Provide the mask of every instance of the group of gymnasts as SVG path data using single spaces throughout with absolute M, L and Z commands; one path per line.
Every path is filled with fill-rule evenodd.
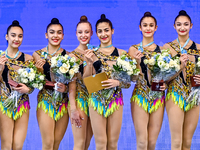
M 67 129 L 69 118 L 71 119 L 72 129 L 74 140 L 74 150 L 87 150 L 93 135 L 95 139 L 96 150 L 117 150 L 118 141 L 122 123 L 123 104 L 122 88 L 129 88 L 130 84 L 111 78 L 112 66 L 120 55 L 127 52 L 112 45 L 112 36 L 114 32 L 112 23 L 103 13 L 100 18 L 96 23 L 95 28 L 96 34 L 99 39 L 100 44 L 97 50 L 92 50 L 87 47 L 93 34 L 92 27 L 86 16 L 82 16 L 76 27 L 76 34 L 79 44 L 76 49 L 69 53 L 61 47 L 61 43 L 64 37 L 62 25 L 57 18 L 53 18 L 47 27 L 45 35 L 48 40 L 47 46 L 34 52 L 32 56 L 19 51 L 19 47 L 23 39 L 23 29 L 16 19 L 7 29 L 6 40 L 9 43 L 4 55 L 0 57 L 0 89 L 1 93 L 0 108 L 0 124 L 1 146 L 1 150 L 21 150 L 26 137 L 28 125 L 30 104 L 28 96 L 33 90 L 21 82 L 19 87 L 14 87 L 8 84 L 9 79 L 15 79 L 17 69 L 25 67 L 26 61 L 34 61 L 38 71 L 44 74 L 46 81 L 53 81 L 51 67 L 51 58 L 54 56 L 67 54 L 81 61 L 79 68 L 79 73 L 76 74 L 76 80 L 73 80 L 67 84 L 58 83 L 57 91 L 63 93 L 63 100 L 53 105 L 51 99 L 52 99 L 51 90 L 44 88 L 40 90 L 37 97 L 38 101 L 37 108 L 37 119 L 39 126 L 42 139 L 42 150 L 58 150 L 61 141 Z M 191 91 L 191 82 L 189 78 L 194 74 L 194 67 L 200 55 L 199 51 L 200 45 L 189 39 L 189 32 L 193 25 L 190 16 L 182 9 L 174 20 L 174 27 L 177 32 L 177 39 L 171 42 L 165 44 L 161 47 L 154 43 L 154 34 L 157 29 L 157 19 L 149 12 L 145 12 L 140 21 L 139 28 L 143 36 L 141 43 L 130 46 L 128 54 L 137 61 L 137 66 L 140 70 L 137 80 L 131 99 L 131 112 L 134 125 L 137 142 L 137 150 L 155 150 L 157 139 L 162 125 L 164 110 L 166 106 L 170 128 L 171 136 L 171 150 L 190 150 L 193 135 L 197 126 L 199 115 L 199 108 L 198 103 L 193 102 L 189 103 L 186 100 Z M 162 97 L 150 96 L 151 88 L 151 74 L 147 66 L 144 61 L 147 57 L 151 57 L 154 52 L 160 53 L 162 49 L 168 49 L 172 57 L 177 56 L 180 58 L 180 70 L 167 82 L 160 87 Z M 83 78 L 100 73 L 103 71 L 107 73 L 108 80 L 103 81 L 107 89 L 115 89 L 105 101 L 104 95 L 100 91 L 88 94 L 86 86 L 84 85 Z M 23 94 L 17 101 L 17 108 L 11 111 L 3 104 L 10 94 L 12 90 Z M 194 79 L 197 84 L 200 84 L 200 76 L 196 75 Z M 187 53 L 181 55 L 181 49 L 185 49 Z M 45 60 L 43 56 L 43 52 L 48 53 Z M 165 97 L 165 90 L 168 89 Z M 142 47 L 143 51 L 138 49 Z

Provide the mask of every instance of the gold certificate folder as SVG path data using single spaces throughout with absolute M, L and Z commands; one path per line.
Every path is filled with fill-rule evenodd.
M 101 82 L 108 79 L 108 78 L 105 72 L 104 72 L 97 74 L 87 77 L 86 76 L 83 80 L 85 85 L 87 89 L 89 94 L 94 93 L 92 92 L 96 92 L 105 88 Z

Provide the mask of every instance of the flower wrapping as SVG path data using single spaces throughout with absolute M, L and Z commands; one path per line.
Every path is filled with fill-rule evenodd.
M 30 62 L 28 66 L 25 68 L 21 68 L 17 70 L 17 74 L 14 80 L 19 83 L 22 83 L 31 88 L 38 88 L 40 90 L 42 89 L 45 82 L 45 76 L 38 72 L 36 66 L 32 63 L 34 62 Z M 19 99 L 23 94 L 18 92 L 19 91 L 11 91 L 10 96 L 4 101 L 3 106 L 7 108 L 11 111 L 12 111 L 16 108 L 17 108 L 18 101 Z
M 153 53 L 151 58 L 150 59 L 146 59 L 145 58 L 144 63 L 148 65 L 149 70 L 151 71 L 152 77 L 152 81 L 153 81 L 157 82 L 162 80 L 165 81 L 169 80 L 170 78 L 180 70 L 180 61 L 178 56 L 172 58 L 170 54 L 169 53 L 169 49 L 166 50 L 162 50 L 161 53 Z
M 62 101 L 63 97 L 62 93 L 57 91 L 58 87 L 57 85 L 59 82 L 65 84 L 74 80 L 74 78 L 73 78 L 76 73 L 78 73 L 79 69 L 79 65 L 80 61 L 79 59 L 77 62 L 75 57 L 71 57 L 67 54 L 63 56 L 61 55 L 55 56 L 51 58 L 51 69 L 53 73 L 53 77 L 56 82 L 55 85 L 55 90 L 53 92 L 52 99 L 52 103 L 55 108 L 56 106 L 56 102 L 58 102 Z

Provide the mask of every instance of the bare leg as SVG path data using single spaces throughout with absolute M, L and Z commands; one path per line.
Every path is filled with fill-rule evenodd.
M 0 113 L 0 122 L 1 138 L 1 150 L 10 150 L 12 149 L 13 135 L 14 124 L 14 120 L 10 118 L 7 116 L 5 115 L 7 114 L 2 114 L 1 110 Z
M 183 128 L 183 141 L 182 150 L 190 150 L 191 145 L 192 141 L 192 138 L 195 131 L 198 123 L 199 115 L 200 106 L 199 106 L 192 108 L 192 109 L 185 113 L 185 118 Z
M 184 111 L 181 110 L 173 101 L 171 97 L 170 98 L 167 102 L 166 100 L 166 108 L 168 116 L 169 123 L 170 127 L 171 137 L 171 150 L 181 150 L 182 142 L 182 136 L 184 116 Z
M 72 129 L 74 140 L 74 146 L 73 150 L 84 150 L 85 146 L 86 136 L 87 125 L 87 121 L 88 117 L 87 116 L 84 112 L 85 111 L 81 111 L 80 108 L 76 108 L 78 109 L 81 116 L 82 117 L 85 119 L 81 120 L 82 126 L 83 127 L 79 128 L 74 125 L 72 125 Z M 70 115 L 71 117 L 70 109 L 68 109 Z
M 147 130 L 149 119 L 149 114 L 146 112 L 145 111 L 142 107 L 138 106 L 134 101 L 133 103 L 132 101 L 131 106 L 132 117 L 135 129 L 137 142 L 137 150 L 147 150 L 148 134 Z
M 64 114 L 62 118 L 61 118 L 55 123 L 55 127 L 54 132 L 55 130 L 54 135 L 54 144 L 53 148 L 54 150 L 58 150 L 61 140 L 62 140 L 67 128 L 68 124 L 69 118 L 68 114 Z
M 106 131 L 107 118 L 104 117 L 98 114 L 99 113 L 92 108 L 94 107 L 89 107 L 89 110 L 91 122 L 92 128 L 94 135 L 96 146 L 96 150 L 106 150 L 107 144 L 107 133 L 106 135 L 107 129 Z
M 93 135 L 93 131 L 92 130 L 90 118 L 88 116 L 87 123 L 87 127 L 86 131 L 87 129 L 86 137 L 85 150 L 89 150 L 88 149 L 90 145 L 90 142 Z
M 37 112 L 37 118 L 41 134 L 42 138 L 42 150 L 53 150 L 54 138 L 54 134 L 55 122 L 52 118 L 48 116 L 48 114 L 43 111 L 42 108 L 39 108 Z
M 24 114 L 18 119 L 14 122 L 14 130 L 13 134 L 14 132 L 13 143 L 13 150 L 22 150 L 23 146 L 23 144 L 25 140 L 27 133 L 28 125 L 29 115 L 29 111 L 28 109 L 26 113 L 22 113 Z
M 161 107 L 157 110 L 151 114 L 150 114 L 149 118 L 148 131 L 148 150 L 155 150 L 156 144 L 157 139 L 161 128 L 162 126 L 163 118 L 164 110 L 164 106 Z
M 107 129 L 107 133 L 108 141 L 107 150 L 117 150 L 117 146 L 120 133 L 121 129 L 122 122 L 123 106 L 120 106 L 118 110 L 116 110 L 113 114 L 108 117 Z

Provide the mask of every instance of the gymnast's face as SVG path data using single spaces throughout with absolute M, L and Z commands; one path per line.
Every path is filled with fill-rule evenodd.
M 78 40 L 80 43 L 80 44 L 84 45 L 88 44 L 90 40 L 93 33 L 89 23 L 85 22 L 87 23 L 79 23 L 77 27 L 76 35 Z
M 60 45 L 61 41 L 62 41 L 64 36 L 62 27 L 61 26 L 61 25 L 54 24 L 50 26 L 49 27 L 46 34 L 45 34 L 47 39 L 48 39 L 49 44 L 54 45 L 52 46 L 56 46 Z
M 184 16 L 180 16 L 176 19 L 174 27 L 176 30 L 179 36 L 184 36 L 189 35 L 189 32 L 193 25 L 190 21 L 188 17 Z
M 150 38 L 148 37 L 153 37 L 154 34 L 157 29 L 157 26 L 154 19 L 151 17 L 145 17 L 142 21 L 140 26 L 139 27 L 140 31 L 142 31 L 143 37 Z
M 22 44 L 23 38 L 23 32 L 21 28 L 19 27 L 11 27 L 9 31 L 8 30 L 8 34 L 6 34 L 6 39 L 8 42 L 8 46 L 12 48 L 17 48 Z
M 114 34 L 114 29 L 111 29 L 110 25 L 108 24 L 110 23 L 104 22 L 100 23 L 97 25 L 97 30 L 96 32 L 98 37 L 101 42 L 101 44 L 105 44 L 108 45 L 112 44 L 112 34 Z

